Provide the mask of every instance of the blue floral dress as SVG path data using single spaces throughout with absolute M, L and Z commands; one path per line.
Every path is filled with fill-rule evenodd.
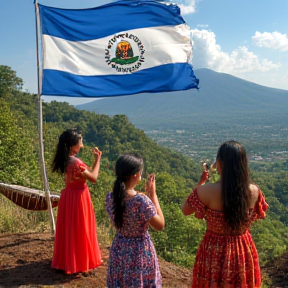
M 151 200 L 146 195 L 140 194 L 136 194 L 134 197 L 126 201 L 126 208 L 123 217 L 123 226 L 121 229 L 117 229 L 117 232 L 110 249 L 110 255 L 107 273 L 107 288 L 161 288 L 162 286 L 161 276 L 158 263 L 156 252 L 148 231 L 149 221 L 156 213 L 155 207 Z M 106 209 L 112 222 L 114 221 L 112 192 L 107 194 L 106 201 Z

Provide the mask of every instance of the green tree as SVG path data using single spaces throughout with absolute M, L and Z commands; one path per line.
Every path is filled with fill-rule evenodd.
M 13 91 L 22 89 L 23 83 L 22 79 L 16 76 L 16 72 L 11 69 L 10 67 L 2 65 L 0 65 L 0 97 L 6 96 L 10 95 Z

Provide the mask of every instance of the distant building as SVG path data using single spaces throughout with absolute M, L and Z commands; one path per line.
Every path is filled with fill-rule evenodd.
M 255 161 L 262 161 L 265 159 L 261 156 L 254 155 L 250 157 L 250 160 Z

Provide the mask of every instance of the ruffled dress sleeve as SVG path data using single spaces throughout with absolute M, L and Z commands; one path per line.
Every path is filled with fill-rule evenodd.
M 141 199 L 140 214 L 141 212 L 143 219 L 144 217 L 145 222 L 148 222 L 153 216 L 157 215 L 156 207 L 154 205 L 150 198 L 145 195 L 141 195 Z
M 75 160 L 75 165 L 73 165 L 72 177 L 77 180 L 81 178 L 81 173 L 85 171 L 86 170 L 88 166 L 81 160 L 77 158 L 75 158 L 76 162 Z
M 259 191 L 258 199 L 254 207 L 253 213 L 254 219 L 252 220 L 263 219 L 266 217 L 266 211 L 267 211 L 269 206 L 266 201 L 264 196 L 259 188 L 258 187 Z
M 201 202 L 200 201 L 198 197 L 197 188 L 195 188 L 191 194 L 187 197 L 187 200 L 186 200 L 189 205 L 195 212 L 195 217 L 199 218 L 197 219 L 202 219 L 205 217 L 206 211 L 206 206 Z

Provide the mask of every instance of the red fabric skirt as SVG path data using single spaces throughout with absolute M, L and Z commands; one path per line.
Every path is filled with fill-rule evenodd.
M 261 276 L 257 251 L 251 236 L 248 230 L 245 234 L 233 236 L 227 235 L 218 235 L 212 232 L 207 231 L 201 243 L 197 253 L 195 264 L 193 269 L 192 288 L 256 288 L 261 286 Z
M 71 185 L 62 190 L 58 207 L 58 211 L 54 246 L 54 250 L 52 262 L 52 268 L 64 270 L 66 274 L 69 274 L 88 271 L 101 265 L 101 252 L 98 244 L 96 232 L 96 222 L 95 215 L 88 186 L 85 183 L 76 187 Z

